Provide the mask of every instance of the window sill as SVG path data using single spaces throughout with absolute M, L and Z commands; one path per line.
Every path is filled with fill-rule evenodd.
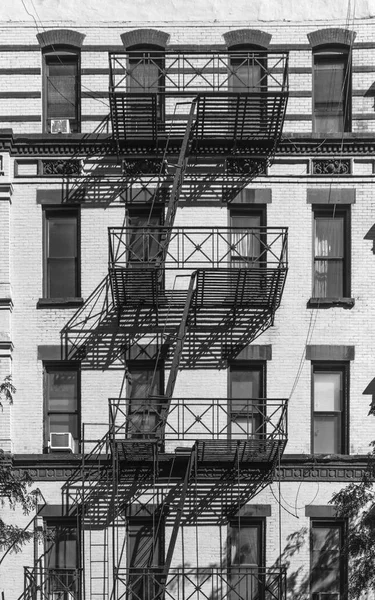
M 307 308 L 330 308 L 334 307 L 351 308 L 355 305 L 355 299 L 347 297 L 333 297 L 329 298 L 310 298 L 307 304 Z
M 83 298 L 77 297 L 64 297 L 60 298 L 40 298 L 37 303 L 37 309 L 52 308 L 67 308 L 78 307 L 82 306 L 84 302 Z

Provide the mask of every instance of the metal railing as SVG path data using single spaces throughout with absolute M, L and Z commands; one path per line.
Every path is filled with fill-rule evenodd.
M 265 51 L 248 52 L 244 51 L 218 52 L 164 52 L 136 50 L 126 52 L 109 54 L 110 72 L 110 91 L 141 92 L 168 94 L 180 93 L 225 92 L 259 93 L 284 92 L 288 90 L 288 52 Z
M 167 403 L 159 397 L 149 398 L 109 399 L 110 425 L 115 439 L 142 439 L 163 437 L 165 441 L 230 440 L 278 441 L 287 441 L 287 399 L 205 398 L 172 398 L 167 411 Z
M 81 570 L 72 568 L 46 568 L 38 565 L 35 567 L 24 567 L 24 594 L 21 596 L 22 600 L 80 600 L 81 582 Z
M 118 591 L 117 599 L 138 600 L 197 600 L 201 599 L 240 600 L 286 600 L 286 573 L 284 569 L 271 569 L 255 566 L 240 566 L 196 568 L 185 567 L 169 569 L 168 576 L 163 575 L 163 567 L 119 569 L 117 573 Z
M 153 226 L 151 227 L 123 227 L 109 228 L 109 268 L 137 268 L 159 266 L 163 260 L 163 267 L 173 269 L 226 268 L 287 268 L 287 227 L 253 227 L 249 228 L 231 227 L 178 227 L 170 228 Z M 166 253 L 164 241 L 168 233 L 170 239 Z

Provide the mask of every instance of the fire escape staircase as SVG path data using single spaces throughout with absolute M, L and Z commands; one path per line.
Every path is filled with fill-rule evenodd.
M 161 158 L 172 177 L 164 224 L 157 235 L 157 251 L 148 269 L 129 263 L 129 232 L 110 230 L 110 269 L 106 278 L 62 332 L 66 357 L 86 360 L 90 352 L 102 369 L 124 355 L 124 348 L 134 348 L 148 336 L 156 340 L 157 353 L 152 358 L 160 357 L 162 347 L 166 348 L 165 362 L 170 372 L 164 396 L 148 396 L 145 403 L 157 405 L 157 431 L 143 436 L 128 435 L 129 404 L 124 412 L 125 423 L 118 427 L 114 421 L 97 448 L 89 456 L 84 467 L 65 487 L 71 502 L 80 504 L 85 518 L 103 528 L 122 519 L 125 507 L 138 504 L 145 507 L 170 505 L 166 521 L 172 529 L 165 562 L 158 576 L 159 592 L 153 598 L 162 599 L 173 570 L 171 566 L 180 524 L 223 523 L 272 479 L 276 463 L 286 444 L 286 401 L 280 399 L 273 413 L 270 402 L 255 443 L 249 439 L 230 439 L 227 413 L 226 425 L 205 436 L 198 432 L 192 441 L 189 431 L 203 424 L 201 411 L 196 408 L 189 427 L 175 437 L 172 426 L 175 410 L 190 411 L 193 403 L 188 401 L 178 409 L 173 395 L 178 372 L 195 353 L 199 358 L 212 352 L 217 367 L 219 351 L 224 362 L 273 323 L 273 315 L 280 303 L 287 270 L 285 229 L 245 232 L 244 245 L 255 237 L 261 248 L 257 263 L 234 268 L 230 263 L 231 254 L 240 254 L 238 238 L 242 232 L 209 232 L 197 227 L 196 240 L 189 246 L 193 234 L 174 227 L 176 211 L 183 194 L 185 181 L 195 181 L 208 170 L 206 185 L 210 187 L 217 176 L 217 164 L 209 166 L 211 153 L 222 155 L 219 161 L 225 180 L 234 171 L 237 193 L 273 154 L 280 136 L 287 100 L 287 58 L 269 58 L 273 71 L 267 67 L 267 87 L 278 71 L 282 72 L 280 90 L 269 92 L 261 86 L 257 91 L 243 94 L 223 92 L 229 81 L 214 84 L 212 90 L 202 92 L 198 81 L 196 86 L 183 85 L 182 97 L 190 98 L 190 110 L 181 121 L 174 117 L 161 125 L 155 92 L 137 94 L 125 92 L 116 81 L 116 73 L 123 68 L 127 78 L 129 59 L 112 55 L 110 59 L 111 73 L 110 99 L 112 124 L 119 157 L 136 150 L 137 144 L 144 143 L 153 156 Z M 190 280 L 187 290 L 164 290 L 164 273 L 182 267 Z M 103 460 L 103 470 L 112 475 L 112 484 L 95 473 L 97 460 Z M 183 461 L 171 484 L 168 471 L 177 459 Z M 155 227 L 151 226 L 142 232 L 146 245 L 155 235 Z M 212 401 L 216 424 L 222 405 Z M 204 245 L 208 238 L 215 251 L 211 256 Z M 177 441 L 186 438 L 189 442 L 182 452 Z M 139 128 L 132 128 L 135 111 L 139 116 Z M 120 583 L 122 575 L 116 566 L 113 577 Z M 219 69 L 228 68 L 228 54 Z M 85 472 L 91 463 L 94 470 L 91 477 Z M 197 71 L 192 80 L 208 76 Z M 246 174 L 245 161 L 251 164 Z M 225 245 L 222 257 L 218 249 Z M 178 257 L 173 259 L 176 245 Z M 179 156 L 174 165 L 172 156 Z

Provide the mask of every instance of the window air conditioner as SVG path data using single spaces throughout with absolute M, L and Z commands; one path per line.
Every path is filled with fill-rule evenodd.
M 74 440 L 72 434 L 69 432 L 50 432 L 49 449 L 52 451 L 67 451 L 74 452 Z
M 71 133 L 70 127 L 70 123 L 69 119 L 51 119 L 51 133 L 55 134 L 60 133 L 67 134 Z

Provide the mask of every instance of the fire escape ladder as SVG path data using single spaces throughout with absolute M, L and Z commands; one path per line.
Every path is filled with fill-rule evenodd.
M 187 322 L 191 306 L 195 291 L 196 273 L 195 271 L 190 278 L 190 282 L 185 302 L 185 304 L 181 320 L 177 334 L 177 339 L 171 364 L 171 366 L 165 393 L 167 401 L 166 413 L 168 414 L 169 406 L 173 394 L 181 359 L 187 332 Z
M 191 149 L 194 127 L 196 127 L 195 114 L 196 116 L 197 99 L 193 99 L 191 106 L 181 147 L 177 164 L 175 170 L 172 187 L 168 202 L 165 220 L 165 232 L 162 236 L 160 258 L 156 263 L 156 268 L 164 266 L 172 233 L 172 229 L 174 222 L 180 196 L 189 159 L 189 154 Z M 159 278 L 163 278 L 163 268 L 159 272 Z
M 173 227 L 177 207 L 188 163 L 189 154 L 191 147 L 194 128 L 196 125 L 197 97 L 192 102 L 186 125 L 185 133 L 183 138 L 174 176 L 173 183 L 168 203 L 165 221 L 165 226 L 169 228 Z M 168 246 L 168 240 L 165 245 Z
M 163 581 L 167 580 L 169 571 L 171 564 L 176 543 L 179 529 L 182 517 L 190 478 L 196 455 L 195 445 L 191 449 L 187 449 L 186 452 L 189 452 L 188 460 L 186 462 L 186 467 L 181 494 L 176 510 L 176 515 L 174 521 L 172 530 L 165 562 L 163 569 Z

